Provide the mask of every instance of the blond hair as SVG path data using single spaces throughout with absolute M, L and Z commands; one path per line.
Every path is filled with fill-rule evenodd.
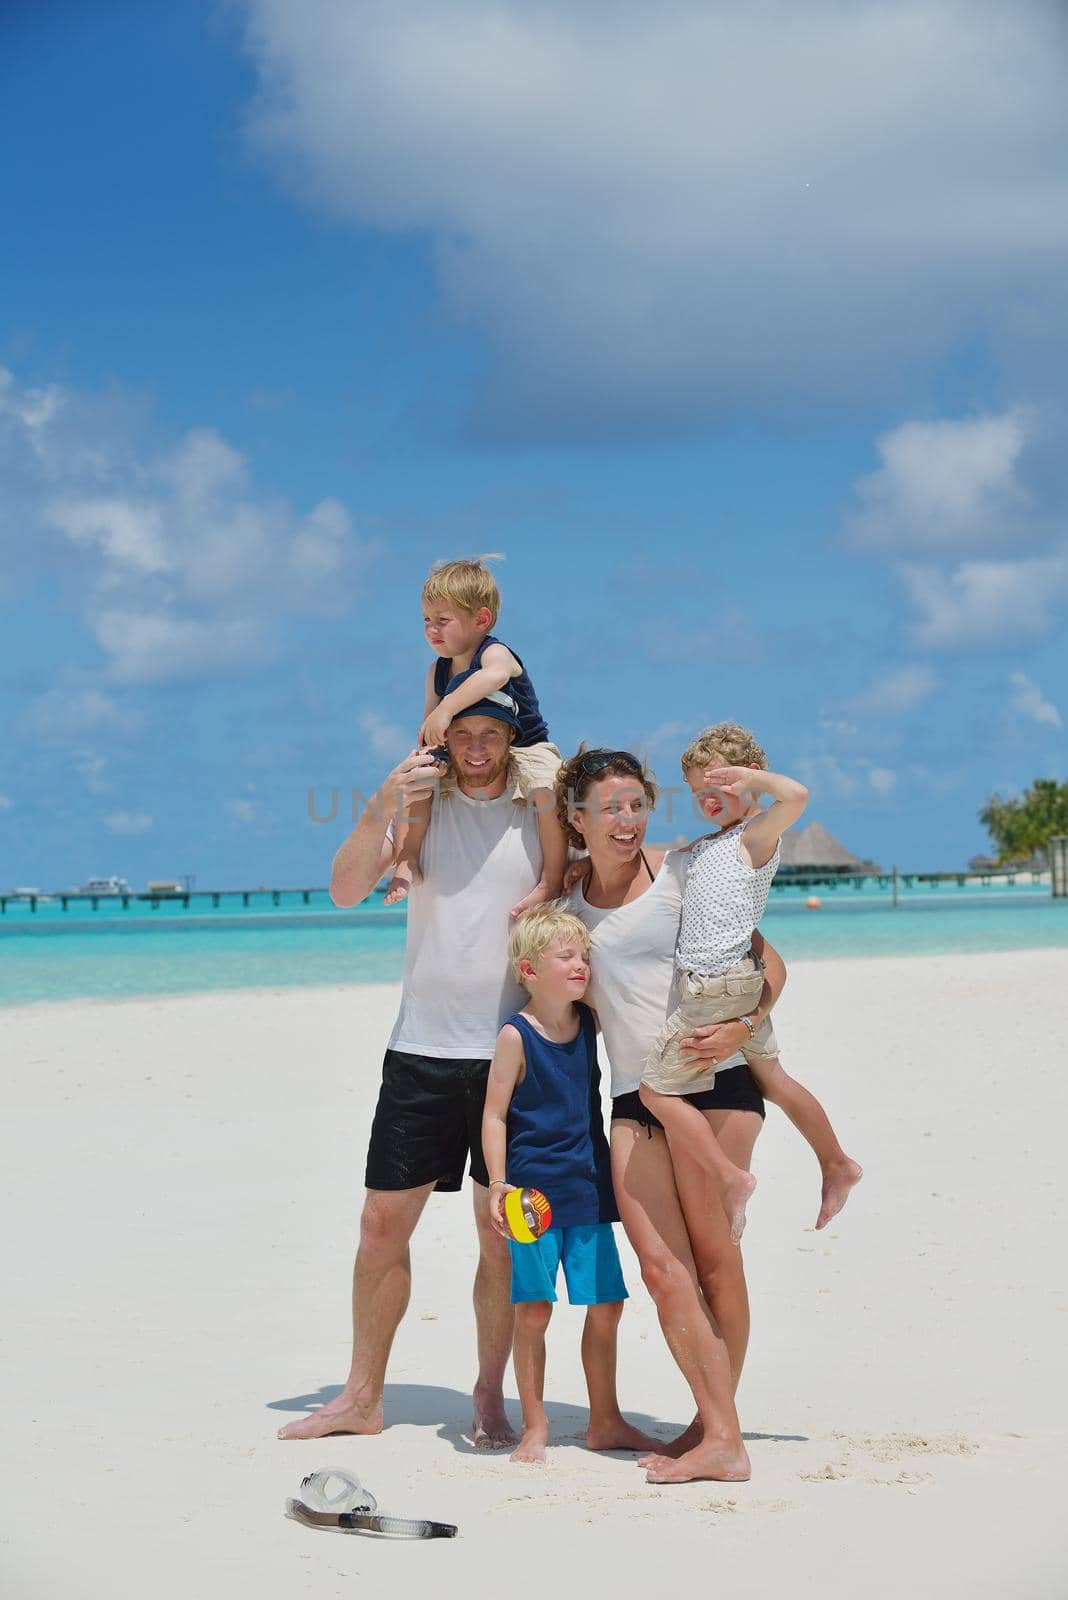
M 768 765 L 765 753 L 750 731 L 735 723 L 722 722 L 701 732 L 683 751 L 680 760 L 683 773 L 695 768 L 706 768 L 710 766 L 755 766 L 766 770 Z
M 422 589 L 422 602 L 444 602 L 472 614 L 484 607 L 491 612 L 490 629 L 496 622 L 500 608 L 500 594 L 496 583 L 485 563 L 503 559 L 499 554 L 488 554 L 479 557 L 437 562 L 433 565 Z
M 590 939 L 589 932 L 584 923 L 559 900 L 534 908 L 519 918 L 513 926 L 509 937 L 508 954 L 512 972 L 517 982 L 524 983 L 519 967 L 524 960 L 536 965 L 556 940 L 575 939 L 588 954 Z

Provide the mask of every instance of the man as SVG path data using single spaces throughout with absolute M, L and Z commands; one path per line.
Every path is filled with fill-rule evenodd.
M 479 1256 L 474 1287 L 479 1372 L 474 1387 L 473 1441 L 481 1448 L 511 1447 L 516 1442 L 503 1407 L 503 1379 L 513 1335 L 508 1248 L 491 1224 L 480 1132 L 486 1081 L 499 1027 L 522 1004 L 522 993 L 508 969 L 508 912 L 539 880 L 542 862 L 536 810 L 513 800 L 508 751 L 519 725 L 515 700 L 505 690 L 455 715 L 446 739 L 456 786 L 436 796 L 421 854 L 422 880 L 411 888 L 401 1005 L 383 1062 L 383 1080 L 368 1148 L 365 1201 L 353 1281 L 353 1357 L 343 1393 L 310 1415 L 281 1429 L 278 1437 L 308 1439 L 338 1432 L 374 1435 L 383 1425 L 382 1398 L 389 1352 L 410 1295 L 409 1242 L 432 1190 L 459 1191 L 469 1151 Z M 330 891 L 336 905 L 349 907 L 366 898 L 394 857 L 391 818 L 433 791 L 434 763 L 430 752 L 413 752 L 390 773 L 334 859 Z

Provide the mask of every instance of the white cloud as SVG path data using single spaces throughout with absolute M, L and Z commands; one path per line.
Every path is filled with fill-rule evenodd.
M 870 768 L 868 772 L 868 780 L 871 787 L 880 795 L 887 796 L 894 790 L 897 780 L 897 775 L 893 770 L 882 767 L 876 766 Z
M 903 715 L 914 709 L 930 696 L 939 685 L 939 680 L 930 669 L 922 665 L 906 665 L 881 675 L 864 692 L 844 702 L 845 709 L 858 716 L 889 718 Z
M 1068 554 L 1017 561 L 967 561 L 948 574 L 932 566 L 905 564 L 898 570 L 917 617 L 908 630 L 911 642 L 920 649 L 991 649 L 1044 635 L 1059 617 L 1059 604 L 1068 594 Z
M 1050 322 L 1062 298 L 1068 226 L 1068 143 L 1064 138 L 1062 19 L 1052 4 L 1006 8 L 995 0 L 872 0 L 861 6 L 783 0 L 733 7 L 688 0 L 576 5 L 567 0 L 360 0 L 242 0 L 259 86 L 248 120 L 250 139 L 297 197 L 366 226 L 430 234 L 446 304 L 489 335 L 498 358 L 483 414 L 498 425 L 571 431 L 758 406 L 775 411 L 902 391 L 906 379 L 981 330 L 1016 339 L 1015 308 L 1042 300 Z
M 893 791 L 897 780 L 895 772 L 865 758 L 839 754 L 826 750 L 812 750 L 799 756 L 793 763 L 793 770 L 810 791 L 810 809 L 828 799 L 854 801 L 870 798 L 872 792 L 885 797 Z
M 1023 672 L 1018 670 L 1011 673 L 1009 680 L 1012 687 L 1011 708 L 1018 714 L 1036 723 L 1049 725 L 1059 730 L 1063 727 L 1062 718 L 1057 708 L 1045 698 L 1038 686 Z
M 153 819 L 149 814 L 118 811 L 105 816 L 105 824 L 110 832 L 118 836 L 136 835 L 149 831 L 153 825 Z
M 43 692 L 30 701 L 16 720 L 16 731 L 21 735 L 45 743 L 63 744 L 104 733 L 128 731 L 140 724 L 140 719 L 123 708 L 114 697 L 95 687 L 78 687 L 72 683 Z
M 13 808 L 14 803 L 10 797 L 5 794 L 0 794 L 0 812 L 7 812 Z
M 230 814 L 238 820 L 247 823 L 253 822 L 256 817 L 256 808 L 252 801 L 245 799 L 233 799 L 226 802 L 226 808 Z
M 847 522 L 855 542 L 868 546 L 970 552 L 1013 541 L 1030 509 L 1030 500 L 1016 474 L 1030 424 L 1022 409 L 999 415 L 960 420 L 908 421 L 879 437 L 875 443 L 883 463 L 877 471 L 856 481 L 857 508 Z
M 365 710 L 358 717 L 359 724 L 376 754 L 387 758 L 400 757 L 414 747 L 417 728 L 408 735 L 399 724 L 391 721 L 374 710 Z
M 242 670 L 283 648 L 287 620 L 299 616 L 339 616 L 351 605 L 369 548 L 355 538 L 347 511 L 337 499 L 325 498 L 303 515 L 281 498 L 265 496 L 252 486 L 247 460 L 213 429 L 193 429 L 166 452 L 144 445 L 131 407 L 55 387 L 43 391 L 24 387 L 0 368 L 0 473 L 6 490 L 0 513 L 0 556 L 15 575 L 36 563 L 59 575 L 71 605 L 79 608 L 104 655 L 103 679 L 128 684 Z

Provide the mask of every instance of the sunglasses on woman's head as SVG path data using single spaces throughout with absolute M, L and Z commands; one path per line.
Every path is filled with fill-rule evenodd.
M 621 766 L 639 778 L 643 778 L 642 764 L 634 755 L 626 751 L 595 751 L 582 756 L 579 762 L 579 769 L 584 775 L 593 777 L 611 767 Z

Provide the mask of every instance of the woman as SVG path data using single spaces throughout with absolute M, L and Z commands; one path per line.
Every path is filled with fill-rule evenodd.
M 749 1329 L 748 1298 L 739 1246 L 731 1241 L 718 1195 L 695 1163 L 680 1152 L 673 1164 L 661 1126 L 641 1102 L 637 1092 L 645 1058 L 670 1008 L 675 951 L 688 855 L 686 851 L 645 848 L 643 839 L 658 789 L 642 763 L 628 751 L 582 750 L 563 765 L 557 780 L 558 812 L 571 844 L 589 850 L 590 874 L 571 891 L 570 904 L 591 931 L 592 978 L 588 998 L 597 1011 L 611 1067 L 613 1106 L 611 1132 L 612 1173 L 620 1215 L 673 1356 L 694 1393 L 698 1415 L 674 1445 L 643 1459 L 649 1482 L 663 1483 L 707 1479 L 737 1481 L 751 1474 L 733 1399 L 744 1359 Z M 716 1087 L 688 1097 L 704 1112 L 730 1161 L 747 1170 L 764 1113 L 762 1097 L 739 1050 L 750 1031 L 738 1020 L 700 1029 L 689 1043 L 696 1069 L 716 1064 Z M 787 976 L 780 958 L 756 935 L 753 950 L 766 964 L 764 993 L 753 1020 L 768 1014 Z

